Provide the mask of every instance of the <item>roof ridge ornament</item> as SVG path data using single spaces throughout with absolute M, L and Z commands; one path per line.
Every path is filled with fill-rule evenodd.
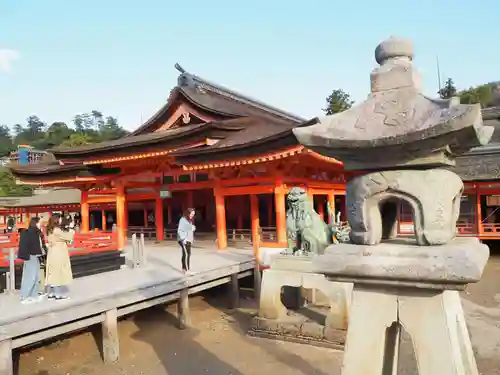
M 173 67 L 181 73 L 178 78 L 178 86 L 192 88 L 197 90 L 201 93 L 205 93 L 209 91 L 235 101 L 261 109 L 283 118 L 286 118 L 293 121 L 300 122 L 305 120 L 293 114 L 292 114 L 240 93 L 218 84 L 206 80 L 194 74 L 187 72 L 180 64 L 176 63 Z

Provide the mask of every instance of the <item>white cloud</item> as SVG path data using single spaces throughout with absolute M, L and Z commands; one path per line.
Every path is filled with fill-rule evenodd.
M 0 73 L 7 73 L 11 72 L 12 68 L 12 63 L 20 58 L 20 55 L 18 51 L 9 49 L 0 49 Z

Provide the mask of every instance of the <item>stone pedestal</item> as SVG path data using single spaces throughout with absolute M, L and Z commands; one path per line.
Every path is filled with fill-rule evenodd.
M 315 271 L 326 275 L 329 280 L 350 282 L 354 284 L 342 371 L 342 375 L 365 375 L 396 374 L 399 337 L 403 328 L 411 337 L 420 375 L 447 375 L 478 374 L 477 368 L 458 292 L 468 284 L 479 280 L 489 255 L 488 247 L 474 238 L 459 238 L 446 245 L 425 247 L 398 243 L 383 243 L 373 246 L 342 244 L 329 247 L 324 255 L 314 257 L 313 266 Z
M 338 347 L 343 345 L 347 328 L 352 284 L 328 281 L 324 275 L 312 272 L 312 258 L 287 255 L 274 258 L 271 268 L 263 271 L 259 311 L 258 317 L 254 319 L 251 335 L 269 338 L 275 338 L 327 347 Z M 301 292 L 296 294 L 296 298 L 301 298 L 311 302 L 309 315 L 315 315 L 309 319 L 303 315 L 293 313 L 286 308 L 281 299 L 282 287 L 293 287 L 300 288 Z M 324 318 L 314 319 L 320 316 Z

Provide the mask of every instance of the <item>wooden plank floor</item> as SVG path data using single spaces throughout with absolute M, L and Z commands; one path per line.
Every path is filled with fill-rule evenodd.
M 9 339 L 15 340 L 25 335 L 53 326 L 70 322 L 84 317 L 88 317 L 167 294 L 194 287 L 190 293 L 197 291 L 195 286 L 225 277 L 251 270 L 256 266 L 252 252 L 247 249 L 241 250 L 232 247 L 222 251 L 217 251 L 212 243 L 197 243 L 192 247 L 191 268 L 193 275 L 185 277 L 181 271 L 181 251 L 176 243 L 165 243 L 157 244 L 146 242 L 146 265 L 137 269 L 126 268 L 106 273 L 76 279 L 70 288 L 70 299 L 61 301 L 46 300 L 39 303 L 26 305 L 21 304 L 17 295 L 0 295 L 0 342 Z M 131 250 L 129 245 L 126 249 L 127 258 Z M 22 340 L 16 345 L 14 341 L 13 347 L 22 346 Z M 198 290 L 204 290 L 201 286 Z

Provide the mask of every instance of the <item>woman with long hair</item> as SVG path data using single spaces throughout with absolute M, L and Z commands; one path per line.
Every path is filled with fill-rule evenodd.
M 44 256 L 47 252 L 47 249 L 45 245 L 43 235 L 40 228 L 40 219 L 37 217 L 32 217 L 30 221 L 28 229 L 22 232 L 19 243 L 18 258 L 24 261 L 20 293 L 21 303 L 30 303 L 40 301 L 42 296 L 39 295 L 41 278 L 40 265 L 40 258 Z
M 62 219 L 61 215 L 57 214 L 53 214 L 49 220 L 47 227 L 47 236 L 49 247 L 46 264 L 46 283 L 48 290 L 48 298 L 52 299 L 61 300 L 68 298 L 64 290 L 73 280 L 68 245 L 73 239 L 74 235 L 74 230 L 65 231 L 61 229 Z
M 195 210 L 192 208 L 188 208 L 183 214 L 179 222 L 177 232 L 177 241 L 181 247 L 182 255 L 181 257 L 182 271 L 186 274 L 190 273 L 190 268 L 191 248 L 194 238 L 194 232 L 196 229 L 195 225 L 193 224 L 195 215 Z

